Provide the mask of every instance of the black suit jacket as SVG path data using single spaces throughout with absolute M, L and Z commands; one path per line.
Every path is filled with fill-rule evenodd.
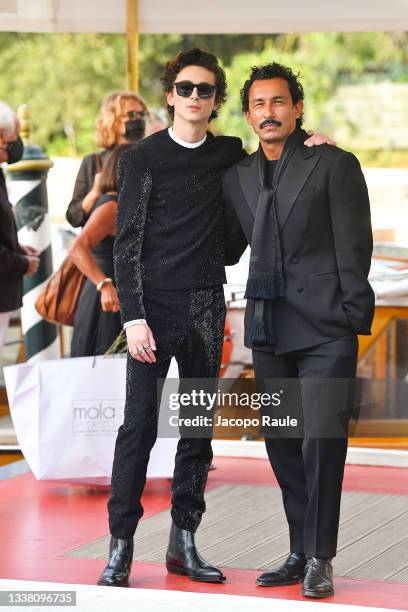
M 9 312 L 19 308 L 22 304 L 22 278 L 28 268 L 28 260 L 18 242 L 17 231 L 12 207 L 8 199 L 4 176 L 0 168 L 0 312 Z
M 359 162 L 353 154 L 329 145 L 309 148 L 300 143 L 297 148 L 278 187 L 277 196 L 277 215 L 280 232 L 285 284 L 285 298 L 273 302 L 265 301 L 265 324 L 273 326 L 277 338 L 276 353 L 283 353 L 308 347 L 345 335 L 351 330 L 358 334 L 369 335 L 374 312 L 374 294 L 367 280 L 372 256 L 372 235 L 369 200 L 366 184 Z M 258 169 L 259 151 L 242 160 L 226 172 L 223 179 L 223 193 L 225 205 L 226 247 L 228 265 L 237 262 L 247 244 L 251 242 L 254 220 L 261 186 Z M 253 300 L 248 300 L 245 318 L 245 345 L 252 348 L 249 336 L 254 306 Z

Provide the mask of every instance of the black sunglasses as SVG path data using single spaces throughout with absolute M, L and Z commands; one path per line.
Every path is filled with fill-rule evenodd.
M 203 99 L 210 99 L 216 90 L 216 86 L 208 83 L 203 82 L 198 84 L 193 83 L 190 81 L 181 81 L 174 83 L 178 95 L 185 98 L 190 97 L 195 87 L 197 88 L 197 92 L 199 97 Z

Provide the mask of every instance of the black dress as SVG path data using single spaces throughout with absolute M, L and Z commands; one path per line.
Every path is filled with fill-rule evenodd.
M 121 331 L 120 313 L 104 312 L 101 305 L 101 294 L 96 289 L 94 283 L 87 279 L 83 287 L 79 300 L 74 322 L 74 328 L 71 346 L 71 357 L 103 355 Z M 114 236 L 108 236 L 96 245 L 92 251 L 98 265 L 106 276 L 114 279 L 113 252 Z M 92 211 L 111 200 L 117 200 L 117 196 L 105 195 L 97 199 Z

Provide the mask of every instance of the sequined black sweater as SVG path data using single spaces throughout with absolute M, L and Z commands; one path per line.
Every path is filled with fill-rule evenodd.
M 245 156 L 240 139 L 231 137 L 207 135 L 206 141 L 197 148 L 187 148 L 175 142 L 165 129 L 143 140 L 135 147 L 124 152 L 120 158 L 118 170 L 119 198 L 114 256 L 115 274 L 123 322 L 145 317 L 143 295 L 150 290 L 183 290 L 214 286 L 226 282 L 224 266 L 224 233 L 221 177 L 225 170 Z

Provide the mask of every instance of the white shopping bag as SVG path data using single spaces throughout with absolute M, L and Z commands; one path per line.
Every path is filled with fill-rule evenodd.
M 117 429 L 123 422 L 125 399 L 125 379 L 126 357 L 116 356 L 112 357 L 87 357 L 26 363 L 4 368 L 5 379 L 11 415 L 19 444 L 27 462 L 37 479 L 103 479 L 105 483 L 110 480 Z M 171 477 L 174 469 L 174 460 L 178 439 L 174 438 L 158 438 L 151 454 L 147 473 L 148 477 Z M 172 359 L 168 378 L 178 378 L 178 370 L 176 362 Z

